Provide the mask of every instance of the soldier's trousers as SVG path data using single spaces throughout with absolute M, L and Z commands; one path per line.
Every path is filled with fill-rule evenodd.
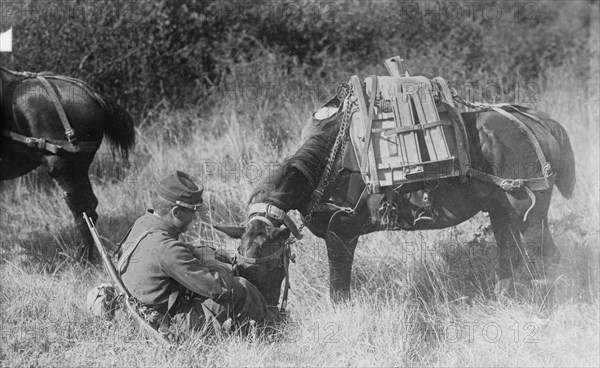
M 171 320 L 169 332 L 172 337 L 178 340 L 185 339 L 193 332 L 199 332 L 207 334 L 217 329 L 221 329 L 224 323 L 230 318 L 232 323 L 231 327 L 247 332 L 251 325 L 261 326 L 271 318 L 265 299 L 255 286 L 242 277 L 234 277 L 232 292 L 229 297 L 216 300 L 208 299 L 203 301 L 199 299 L 193 299 L 185 303 L 180 304 L 176 313 Z

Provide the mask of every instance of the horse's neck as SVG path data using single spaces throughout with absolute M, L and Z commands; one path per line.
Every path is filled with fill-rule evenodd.
M 261 202 L 272 204 L 285 211 L 286 212 L 290 210 L 297 210 L 302 213 L 306 211 L 312 192 L 308 183 L 304 178 L 299 184 L 296 180 L 290 180 L 290 173 L 282 182 L 282 185 L 269 191 Z M 296 183 L 295 185 L 291 185 L 291 183 Z

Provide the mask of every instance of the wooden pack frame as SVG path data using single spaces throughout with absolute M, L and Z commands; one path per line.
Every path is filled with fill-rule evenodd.
M 424 77 L 396 76 L 369 76 L 363 82 L 356 76 L 352 76 L 350 80 L 357 101 L 358 111 L 353 114 L 350 129 L 351 138 L 364 181 L 371 186 L 372 192 L 379 193 L 381 187 L 397 186 L 404 183 L 414 182 L 461 176 L 465 175 L 468 168 L 468 152 L 464 123 L 448 97 L 447 87 L 442 79 L 432 81 Z M 399 66 L 395 69 L 389 67 L 395 75 L 404 70 L 401 63 L 394 63 Z M 438 93 L 438 100 L 434 99 L 434 92 Z

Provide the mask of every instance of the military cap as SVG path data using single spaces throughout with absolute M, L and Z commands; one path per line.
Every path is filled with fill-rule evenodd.
M 200 183 L 200 187 L 194 183 L 193 179 L 189 174 L 179 171 L 174 172 L 161 179 L 158 184 L 157 191 L 158 196 L 168 201 L 180 206 L 195 210 L 198 210 L 203 201 L 202 198 L 203 188 Z

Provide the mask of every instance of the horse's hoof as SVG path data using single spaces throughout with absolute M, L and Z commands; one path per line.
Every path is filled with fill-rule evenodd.
M 85 263 L 86 262 L 92 265 L 95 265 L 99 263 L 99 257 L 96 255 L 95 248 L 92 244 L 92 246 L 88 245 L 83 245 L 85 246 L 82 246 L 79 252 L 79 259 L 80 261 Z
M 498 300 L 503 300 L 510 299 L 514 298 L 515 294 L 514 280 L 511 278 L 507 278 L 501 280 L 497 282 L 494 288 L 494 292 Z

